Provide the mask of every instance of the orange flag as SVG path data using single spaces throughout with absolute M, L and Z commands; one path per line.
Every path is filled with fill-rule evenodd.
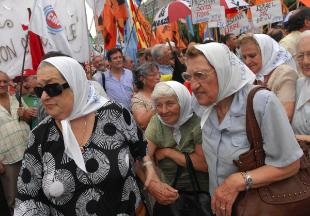
M 106 3 L 110 6 L 111 10 L 111 14 L 114 16 L 117 23 L 117 26 L 122 37 L 124 37 L 125 25 L 126 20 L 128 17 L 128 15 L 125 0 L 107 0 Z
M 151 45 L 151 41 L 155 41 L 155 38 L 152 32 L 151 26 L 147 19 L 144 17 L 143 13 L 139 10 L 138 9 L 137 5 L 131 0 L 129 0 L 130 6 L 130 12 L 132 16 L 133 22 L 136 29 L 138 40 L 138 48 L 146 48 L 150 46 Z
M 104 39 L 104 46 L 106 50 L 116 47 L 117 30 L 116 29 L 116 21 L 114 17 L 111 12 L 111 8 L 109 4 L 105 4 L 104 7 L 104 9 L 101 15 L 101 20 L 99 17 L 98 24 L 99 30 L 101 31 Z

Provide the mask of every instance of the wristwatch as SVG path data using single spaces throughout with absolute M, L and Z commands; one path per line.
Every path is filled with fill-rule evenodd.
M 248 171 L 244 172 L 241 172 L 242 177 L 244 178 L 246 189 L 247 190 L 251 189 L 251 188 L 253 184 L 253 180 L 251 176 Z

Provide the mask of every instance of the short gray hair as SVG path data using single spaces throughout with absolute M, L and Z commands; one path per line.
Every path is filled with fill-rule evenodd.
M 164 50 L 167 46 L 164 44 L 158 44 L 156 45 L 152 48 L 151 53 L 153 60 L 157 61 L 163 56 L 164 52 Z
M 299 37 L 297 42 L 296 45 L 296 49 L 298 49 L 299 45 L 300 42 L 305 38 L 306 38 L 310 37 L 310 30 L 305 30 L 307 31 L 303 31 L 300 35 L 300 37 Z
M 161 97 L 167 97 L 174 96 L 178 99 L 177 95 L 173 89 L 173 88 L 168 85 L 164 82 L 160 82 L 155 85 L 155 86 L 151 96 L 153 102 L 154 104 L 156 100 Z

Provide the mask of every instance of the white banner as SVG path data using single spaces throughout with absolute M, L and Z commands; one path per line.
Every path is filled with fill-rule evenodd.
M 24 52 L 24 48 L 26 44 L 26 31 L 23 31 L 22 24 L 29 24 L 28 16 L 27 7 L 32 7 L 32 2 L 26 1 L 12 0 L 0 1 L 0 35 L 1 33 L 0 42 L 0 70 L 8 74 L 12 78 L 16 75 L 21 73 L 22 69 L 22 65 Z M 26 56 L 25 68 L 32 68 L 31 60 L 30 55 L 27 54 Z M 30 51 L 27 48 L 27 53 Z
M 191 9 L 192 7 L 192 18 L 193 24 L 204 22 L 215 22 L 219 20 L 215 20 L 213 19 L 218 18 L 218 16 L 221 12 L 220 1 L 218 0 L 192 0 Z
M 224 6 L 220 6 L 219 12 L 211 16 L 208 22 L 208 27 L 211 28 L 217 28 L 215 27 L 224 28 L 222 27 L 226 26 L 226 19 L 225 12 L 225 8 Z M 216 5 L 215 7 L 217 7 Z
M 253 6 L 250 8 L 252 15 L 253 26 L 254 25 L 256 27 L 262 26 L 271 23 L 278 22 L 283 20 L 282 10 L 281 3 L 279 0 L 274 0 L 276 1 L 269 2 L 262 4 Z
M 236 35 L 239 35 L 250 30 L 251 28 L 251 26 L 248 20 L 245 12 L 242 12 L 232 18 L 227 20 L 227 24 L 224 29 L 224 34 L 232 33 Z
M 0 39 L 0 70 L 5 72 L 12 78 L 21 73 L 24 50 L 25 45 L 26 31 L 23 30 L 22 25 L 29 26 L 29 21 L 27 8 L 33 9 L 34 0 L 2 0 L 0 3 L 0 32 L 1 36 Z M 81 62 L 88 60 L 89 56 L 88 35 L 85 12 L 84 9 L 84 0 L 56 0 L 52 1 L 55 6 L 55 10 L 61 23 L 66 31 L 66 36 L 71 48 L 72 52 L 74 58 Z M 32 68 L 31 58 L 28 47 L 26 57 L 25 68 Z M 45 51 L 52 50 L 49 41 L 43 41 L 43 46 Z

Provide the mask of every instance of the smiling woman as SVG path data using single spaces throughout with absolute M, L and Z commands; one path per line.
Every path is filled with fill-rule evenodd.
M 161 179 L 179 191 L 180 195 L 180 199 L 176 200 L 177 197 L 166 198 L 162 199 L 157 199 L 154 209 L 154 216 L 159 215 L 167 215 L 165 216 L 178 215 L 171 212 L 181 205 L 182 193 L 193 193 L 195 189 L 191 182 L 188 169 L 183 169 L 186 165 L 186 160 L 183 153 L 189 154 L 193 164 L 201 190 L 207 193 L 208 189 L 208 182 L 207 165 L 203 156 L 201 144 L 201 132 L 199 124 L 199 119 L 193 112 L 191 108 L 191 95 L 185 86 L 175 81 L 168 81 L 166 82 L 161 82 L 156 85 L 152 94 L 152 98 L 155 108 L 156 115 L 153 116 L 145 132 L 148 143 L 148 149 L 149 155 L 154 157 L 161 172 Z M 209 215 L 208 207 L 211 203 L 207 201 L 199 204 L 205 207 L 202 216 Z M 156 189 L 152 184 L 147 188 L 151 194 L 156 193 Z M 182 167 L 182 171 L 177 178 L 176 170 Z M 188 214 L 187 212 L 181 215 L 192 215 L 192 212 Z M 177 183 L 174 179 L 178 179 Z

